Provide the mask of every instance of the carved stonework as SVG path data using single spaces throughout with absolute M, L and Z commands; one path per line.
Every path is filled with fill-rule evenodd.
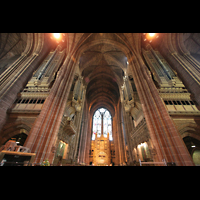
M 130 109 L 134 107 L 134 101 L 133 100 L 131 101 L 127 101 L 124 103 L 124 107 L 126 112 L 130 112 L 132 110 Z
M 109 132 L 107 135 L 107 138 L 102 135 L 104 134 L 101 134 L 100 138 L 99 136 L 98 138 L 96 133 L 94 144 L 93 163 L 96 166 L 103 166 L 108 165 L 108 167 L 111 163 L 110 145 L 109 136 Z
M 131 138 L 133 142 L 132 145 L 133 143 L 133 148 L 137 146 L 139 144 L 149 140 L 150 137 L 149 134 L 147 127 L 146 121 L 145 118 L 137 125 L 138 126 L 134 128 L 130 134 Z

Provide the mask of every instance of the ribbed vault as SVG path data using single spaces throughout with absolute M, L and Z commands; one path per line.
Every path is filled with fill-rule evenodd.
M 124 42 L 118 37 L 114 34 L 106 33 L 94 33 L 83 43 L 82 47 L 84 51 L 81 55 L 79 61 L 79 67 L 85 82 L 87 85 L 86 97 L 89 104 L 90 109 L 94 110 L 100 107 L 104 107 L 110 110 L 113 116 L 114 114 L 115 106 L 117 103 L 120 95 L 119 88 L 123 82 L 123 77 L 126 71 L 127 67 L 127 58 L 123 50 Z

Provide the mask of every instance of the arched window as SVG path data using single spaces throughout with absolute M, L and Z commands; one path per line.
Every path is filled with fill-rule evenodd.
M 101 109 L 96 110 L 93 116 L 92 136 L 92 140 L 95 140 L 95 134 L 97 134 L 97 137 L 100 137 L 101 133 L 102 121 L 102 116 L 103 118 L 103 133 L 104 137 L 107 137 L 107 133 L 109 133 L 109 140 L 110 140 L 114 139 L 112 137 L 112 118 L 110 113 L 107 109 L 103 108 L 99 108 Z

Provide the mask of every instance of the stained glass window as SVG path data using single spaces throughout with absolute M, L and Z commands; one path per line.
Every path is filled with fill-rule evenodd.
M 97 134 L 100 138 L 101 132 L 101 115 L 99 110 L 98 110 L 94 113 L 93 120 L 93 127 L 92 140 L 95 140 L 95 134 Z
M 103 116 L 103 133 L 104 137 L 107 137 L 107 133 L 109 133 L 109 140 L 110 140 L 114 139 L 112 137 L 112 120 L 110 112 L 106 109 L 105 108 L 101 108 L 97 110 L 96 111 L 93 116 L 93 127 L 92 136 L 92 140 L 95 140 L 95 134 L 97 134 L 97 137 L 100 137 L 101 133 L 101 123 L 102 121 L 101 116 L 102 118 L 101 113 Z

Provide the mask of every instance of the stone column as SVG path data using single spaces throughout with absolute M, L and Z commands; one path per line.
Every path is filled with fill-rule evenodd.
M 114 117 L 113 115 L 112 126 L 113 138 L 115 150 L 115 165 L 118 165 L 120 162 L 119 147 L 118 148 L 119 144 L 118 146 L 119 141 L 118 143 L 118 138 L 117 133 L 118 135 L 117 128 L 117 121 L 116 112 Z
M 82 126 L 80 134 L 80 143 L 79 148 L 78 159 L 78 163 L 82 164 L 84 163 L 85 165 L 85 159 L 86 143 L 87 132 L 88 122 L 88 108 L 89 110 L 88 106 L 87 99 L 85 102 L 83 115 L 82 120 Z
M 122 115 L 121 114 L 120 109 L 123 109 L 119 107 L 121 107 L 120 105 L 122 104 L 118 104 L 117 108 L 118 112 L 117 110 L 118 122 L 118 131 L 117 135 L 118 134 L 119 141 L 120 153 L 119 151 L 120 155 L 120 159 L 121 157 L 120 164 L 126 163 L 125 162 L 125 153 L 126 149 L 125 146 L 125 142 L 124 138 L 123 131 L 122 127 L 124 122 L 122 119 Z
M 125 153 L 126 149 L 125 146 L 125 142 L 122 127 L 124 122 L 122 120 L 122 116 L 120 111 L 121 107 L 121 105 L 119 102 L 116 106 L 115 111 L 115 116 L 113 118 L 113 138 L 115 146 L 115 160 L 116 164 L 121 164 L 125 163 Z
M 92 124 L 92 120 L 91 113 L 89 113 L 88 116 L 89 121 L 87 125 L 88 129 L 87 127 L 86 136 L 86 142 L 85 157 L 85 164 L 89 165 L 89 152 L 91 144 L 91 136 Z
M 126 131 L 125 130 L 126 134 L 125 132 L 126 135 L 128 148 L 129 154 L 129 162 L 131 162 L 128 164 L 131 164 L 132 161 L 133 162 L 132 150 L 132 146 L 131 141 L 130 134 L 132 130 L 132 126 L 134 126 L 130 123 L 132 123 L 132 120 L 130 120 L 131 115 L 130 117 L 129 114 L 130 113 L 126 113 L 124 107 L 123 109 L 123 113 L 124 123 Z
M 147 143 L 150 153 L 150 159 L 153 160 L 154 155 L 154 151 L 151 143 L 151 139 L 149 138 L 148 137 Z
M 40 114 L 36 120 L 34 124 L 24 145 L 32 150 L 30 151 L 36 153 L 35 161 L 33 162 L 39 163 L 48 158 L 50 163 L 53 163 L 54 153 L 54 145 L 59 129 L 68 97 L 73 79 L 74 75 L 75 67 L 74 62 L 68 54 L 65 60 L 59 71 L 55 82 L 53 86 L 47 99 L 46 99 Z
M 77 160 L 78 154 L 77 156 L 78 146 L 80 144 L 78 144 L 80 140 L 79 141 L 80 135 L 81 130 L 80 130 L 83 117 L 83 113 L 85 102 L 84 104 L 85 100 L 85 93 L 84 91 L 84 95 L 81 105 L 82 107 L 80 113 L 79 111 L 76 119 L 77 133 L 75 137 L 76 137 L 75 140 L 76 140 L 75 143 L 75 147 L 74 158 L 73 158 L 77 164 Z
M 165 107 L 153 82 L 150 76 L 147 71 L 147 68 L 139 54 L 137 54 L 135 58 L 134 55 L 129 56 L 129 61 L 130 67 L 133 73 L 132 74 L 141 103 L 144 114 L 152 142 L 155 147 L 156 151 L 156 156 L 155 161 L 161 162 L 163 158 L 168 162 L 174 162 L 178 165 L 194 165 L 191 157 L 183 141 Z
M 101 135 L 103 135 L 103 114 L 101 112 Z

